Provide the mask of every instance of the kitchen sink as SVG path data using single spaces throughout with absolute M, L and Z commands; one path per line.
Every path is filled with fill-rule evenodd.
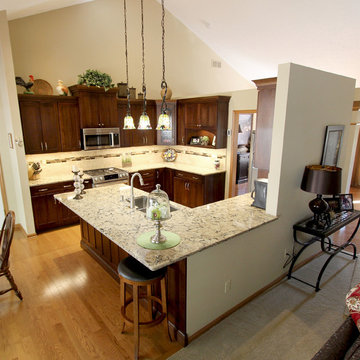
M 134 199 L 134 204 L 136 209 L 145 213 L 146 212 L 146 208 L 147 196 L 139 196 Z M 172 212 L 177 210 L 179 209 L 171 205 L 170 206 L 170 212 Z

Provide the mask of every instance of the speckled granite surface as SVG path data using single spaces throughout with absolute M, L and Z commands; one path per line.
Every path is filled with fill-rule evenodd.
M 266 214 L 265 211 L 251 206 L 252 200 L 249 194 L 228 199 L 211 204 L 192 209 L 173 203 L 171 203 L 180 209 L 172 213 L 172 218 L 163 222 L 163 229 L 174 232 L 179 235 L 181 239 L 180 244 L 173 248 L 165 250 L 148 250 L 137 245 L 136 238 L 142 233 L 154 229 L 154 225 L 151 221 L 146 219 L 144 213 L 134 209 L 130 209 L 128 201 L 121 201 L 123 194 L 126 199 L 130 193 L 130 187 L 123 185 L 112 185 L 103 187 L 88 189 L 82 200 L 73 200 L 74 193 L 68 193 L 55 195 L 56 199 L 60 201 L 83 219 L 150 269 L 155 270 L 176 262 L 198 252 L 276 219 L 276 217 Z M 134 189 L 135 196 L 148 195 L 143 191 Z
M 221 172 L 225 172 L 225 170 L 215 170 L 215 168 L 205 168 L 172 162 L 158 162 L 154 163 L 144 164 L 128 167 L 122 168 L 129 172 L 135 172 L 141 170 L 155 169 L 159 168 L 163 168 L 167 167 L 172 169 L 190 172 L 195 174 L 204 176 L 213 174 Z M 73 179 L 73 175 L 70 171 L 52 176 L 42 176 L 36 180 L 29 180 L 30 187 L 33 186 L 43 185 L 47 184 L 67 181 L 71 181 Z M 91 177 L 85 174 L 84 173 L 83 179 L 90 179 Z

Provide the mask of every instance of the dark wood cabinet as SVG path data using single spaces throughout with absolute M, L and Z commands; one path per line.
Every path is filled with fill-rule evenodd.
M 204 204 L 204 194 L 203 177 L 198 175 L 188 173 L 180 171 L 175 171 L 174 177 L 173 181 L 174 201 L 183 205 L 189 207 L 193 208 Z
M 203 176 L 181 171 L 174 171 L 173 184 L 173 198 L 175 202 L 192 208 L 224 199 L 225 183 L 225 173 L 221 173 Z
M 230 97 L 224 96 L 215 96 L 211 97 L 195 98 L 178 100 L 177 115 L 177 135 L 178 145 L 190 145 L 191 139 L 192 137 L 208 136 L 210 141 L 206 147 L 221 148 L 225 148 L 227 141 L 228 107 Z
M 93 86 L 77 85 L 68 87 L 72 94 L 78 98 L 80 115 L 80 125 L 81 129 L 85 128 L 108 127 L 120 127 L 117 114 L 117 100 L 116 96 L 118 88 L 113 88 L 106 91 L 104 89 Z
M 46 97 L 36 98 L 25 96 L 19 97 L 19 102 L 22 126 L 26 154 L 31 154 L 47 152 L 56 152 L 61 151 L 60 134 L 58 116 L 57 102 L 52 99 L 47 99 Z
M 59 121 L 61 140 L 61 151 L 74 151 L 81 150 L 80 130 L 79 113 L 78 104 L 76 99 L 69 100 L 65 99 L 64 101 L 58 102 Z
M 121 140 L 121 147 L 140 146 L 152 145 L 156 144 L 156 127 L 157 123 L 156 112 L 156 102 L 153 100 L 147 100 L 147 113 L 150 119 L 152 130 L 123 130 L 124 121 L 127 111 L 127 101 L 123 99 L 118 99 L 118 120 L 120 124 Z M 142 114 L 143 110 L 143 104 L 142 100 L 131 100 L 131 116 L 133 117 L 135 126 L 138 127 L 139 119 Z
M 147 192 L 151 192 L 151 191 L 155 190 L 156 180 L 156 174 L 155 169 L 151 169 L 147 170 L 144 170 L 138 171 L 141 175 L 143 179 L 144 183 L 144 185 L 140 185 L 139 177 L 135 177 L 133 183 L 135 188 L 137 188 Z M 130 173 L 130 180 L 134 173 Z
M 44 95 L 19 95 L 19 103 L 25 150 L 26 154 L 47 153 L 62 151 L 75 151 L 81 149 L 80 137 L 79 114 L 77 99 L 73 97 L 52 96 Z
M 35 226 L 36 232 L 39 233 L 44 231 L 62 226 L 75 224 L 79 222 L 79 217 L 66 207 L 55 200 L 54 195 L 61 193 L 73 191 L 73 181 L 66 181 L 68 182 L 63 182 L 52 184 L 36 186 L 30 188 L 32 203 Z M 85 188 L 88 188 L 92 186 L 91 180 L 84 181 Z

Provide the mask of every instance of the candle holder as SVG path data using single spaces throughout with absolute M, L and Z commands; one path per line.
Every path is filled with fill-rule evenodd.
M 86 194 L 86 191 L 84 189 L 84 181 L 83 177 L 84 173 L 82 171 L 80 174 L 79 172 L 80 181 L 80 185 L 81 193 L 79 194 L 83 195 L 81 194 Z
M 73 169 L 72 171 L 74 175 L 73 177 L 74 181 L 74 185 L 75 191 L 74 189 L 75 195 L 76 196 L 72 199 L 79 200 L 83 198 L 80 194 L 81 194 L 81 185 L 79 173 L 81 171 Z

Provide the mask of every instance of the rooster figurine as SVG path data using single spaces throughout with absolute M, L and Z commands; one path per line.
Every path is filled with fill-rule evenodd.
M 56 89 L 59 94 L 59 95 L 66 96 L 67 96 L 69 92 L 68 88 L 64 85 L 63 86 L 63 82 L 62 80 L 58 80 L 58 84 L 56 88 Z
M 25 94 L 35 94 L 33 93 L 35 92 L 31 91 L 31 87 L 32 87 L 34 83 L 34 79 L 33 75 L 29 75 L 29 82 L 25 83 L 25 82 L 21 77 L 17 76 L 16 79 L 16 85 L 17 85 L 21 86 L 25 88 L 24 93 Z

